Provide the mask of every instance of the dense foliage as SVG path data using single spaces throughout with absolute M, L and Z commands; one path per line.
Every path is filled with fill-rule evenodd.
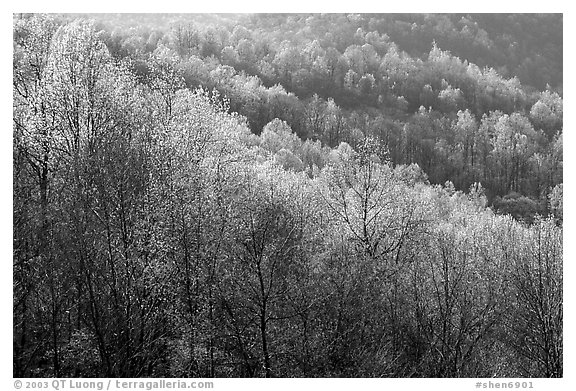
M 14 377 L 226 377 L 235 376 L 496 377 L 562 377 L 562 99 L 555 41 L 561 36 L 561 16 L 356 15 L 126 16 L 99 15 L 96 21 L 68 16 L 18 15 L 14 18 L 13 128 L 14 212 Z M 544 38 L 548 39 L 538 60 L 525 55 Z M 536 25 L 538 30 L 521 41 L 519 36 Z M 522 85 L 523 78 L 532 79 L 533 86 Z M 462 54 L 463 60 L 440 47 Z M 541 79 L 531 78 L 537 68 Z

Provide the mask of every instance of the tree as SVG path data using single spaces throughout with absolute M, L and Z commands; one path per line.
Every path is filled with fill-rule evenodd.
M 252 369 L 254 374 L 262 372 L 265 377 L 270 377 L 279 371 L 275 367 L 281 364 L 276 357 L 280 357 L 281 323 L 299 315 L 298 308 L 292 308 L 291 299 L 298 291 L 297 285 L 306 267 L 302 268 L 306 258 L 301 249 L 309 219 L 309 200 L 302 178 L 273 167 L 261 166 L 248 171 L 234 209 L 233 244 L 229 249 L 229 260 L 225 267 L 224 284 L 232 288 L 223 294 L 224 307 L 228 314 L 229 327 L 234 331 L 240 350 L 245 352 L 252 351 L 246 339 L 251 340 L 256 334 L 259 347 L 257 354 L 260 358 L 258 367 Z M 248 334 L 239 330 L 252 330 Z
M 458 111 L 457 116 L 457 120 L 453 125 L 453 129 L 455 136 L 455 141 L 462 151 L 462 160 L 464 165 L 462 168 L 463 171 L 472 172 L 472 181 L 476 181 L 475 172 L 475 146 L 476 134 L 478 130 L 478 125 L 474 117 L 469 110 L 463 111 Z
M 160 104 L 158 111 L 164 116 L 165 125 L 172 115 L 173 104 L 175 92 L 185 87 L 185 82 L 182 73 L 177 66 L 178 61 L 176 57 L 171 55 L 167 50 L 160 51 L 158 49 L 154 54 L 150 56 L 147 62 L 149 71 L 147 81 L 148 87 L 158 95 L 160 99 L 154 100 Z
M 498 160 L 500 168 L 500 189 L 506 191 L 515 191 L 519 190 L 521 185 L 520 181 L 526 166 L 527 157 L 533 154 L 535 144 L 537 143 L 538 135 L 526 117 L 518 113 L 515 113 L 509 116 L 505 115 L 501 116 L 495 126 L 495 136 L 493 140 L 493 149 L 492 153 Z
M 198 31 L 190 24 L 187 25 L 182 23 L 179 23 L 173 27 L 171 33 L 172 37 L 172 41 L 176 51 L 182 56 L 189 56 L 196 53 L 200 46 L 200 35 Z
M 318 138 L 322 133 L 325 126 L 326 118 L 327 104 L 316 94 L 314 94 L 308 103 L 306 107 L 305 112 L 306 118 L 305 118 L 307 133 L 314 138 Z
M 563 184 L 559 184 L 554 187 L 551 191 L 548 197 L 549 201 L 550 208 L 554 216 L 562 223 L 563 217 Z
M 33 299 L 41 289 L 42 277 L 46 271 L 50 252 L 49 240 L 52 222 L 52 195 L 51 186 L 57 166 L 54 161 L 53 143 L 51 139 L 52 127 L 52 115 L 46 110 L 44 100 L 46 84 L 44 80 L 52 36 L 58 28 L 58 23 L 55 19 L 45 16 L 33 16 L 29 18 L 15 20 L 14 27 L 13 94 L 13 151 L 14 189 L 13 197 L 14 207 L 14 257 L 13 261 L 14 285 L 14 375 L 23 376 L 30 373 L 30 364 L 36 361 L 50 338 L 35 338 L 33 330 L 38 327 L 35 320 L 52 326 L 53 335 L 57 335 L 56 327 L 57 315 L 55 310 L 51 320 L 44 318 L 44 311 L 38 309 L 48 304 Z M 61 361 L 56 348 L 53 357 L 53 364 L 57 369 Z M 50 293 L 54 296 L 57 292 L 53 289 Z M 56 307 L 58 302 L 52 300 Z
M 523 247 L 519 248 L 513 259 L 513 269 L 510 276 L 515 293 L 513 305 L 517 306 L 517 310 L 508 312 L 511 338 L 509 343 L 520 356 L 525 364 L 526 374 L 537 374 L 544 377 L 561 377 L 563 372 L 563 340 L 562 257 L 561 253 L 562 243 L 562 231 L 556 227 L 553 220 L 542 220 L 536 221 L 532 229 L 523 231 L 522 235 L 525 239 Z
M 540 98 L 532 107 L 530 111 L 530 118 L 536 127 L 545 131 L 548 136 L 552 136 L 554 132 L 562 128 L 563 112 L 563 100 L 558 94 L 547 90 L 540 94 Z
M 402 247 L 424 223 L 421 206 L 417 203 L 410 205 L 405 197 L 399 196 L 404 190 L 404 185 L 395 178 L 395 173 L 386 163 L 384 154 L 377 149 L 377 144 L 372 138 L 366 138 L 359 148 L 359 152 L 353 152 L 349 155 L 339 154 L 337 163 L 326 167 L 323 174 L 325 187 L 321 189 L 321 195 L 337 222 L 345 225 L 352 241 L 361 255 L 379 263 L 384 272 L 386 265 L 391 265 L 391 261 L 397 264 L 402 260 L 401 255 Z
M 289 150 L 283 148 L 276 153 L 274 157 L 274 161 L 280 165 L 286 170 L 292 170 L 298 172 L 304 170 L 304 166 L 301 160 Z
M 325 118 L 324 127 L 324 132 L 322 140 L 327 146 L 333 147 L 341 141 L 343 141 L 345 128 L 345 120 L 344 115 L 340 107 L 330 98 L 326 103 L 324 114 Z
M 463 100 L 462 91 L 458 88 L 453 88 L 452 86 L 448 85 L 438 93 L 438 97 L 442 105 L 442 110 L 445 112 L 457 111 L 459 107 L 463 106 Z
M 268 123 L 264 128 L 261 135 L 261 146 L 270 152 L 275 153 L 284 148 L 293 153 L 297 153 L 301 146 L 301 141 L 297 135 L 293 133 L 289 125 L 284 121 L 277 119 L 275 119 Z
M 276 52 L 273 62 L 272 62 L 276 69 L 279 77 L 286 85 L 291 86 L 293 85 L 293 79 L 292 75 L 302 68 L 301 65 L 301 52 L 297 47 L 293 46 L 287 41 L 282 43 L 282 48 Z
M 163 160 L 157 180 L 157 210 L 151 213 L 161 230 L 155 235 L 167 252 L 166 256 L 174 268 L 171 278 L 175 288 L 174 311 L 185 320 L 176 324 L 175 339 L 179 343 L 178 358 L 172 370 L 172 376 L 215 376 L 220 373 L 218 368 L 219 342 L 221 331 L 217 329 L 221 283 L 220 272 L 231 227 L 230 201 L 241 179 L 238 175 L 244 154 L 248 155 L 244 145 L 240 140 L 246 131 L 245 126 L 237 116 L 228 114 L 226 104 L 221 102 L 219 97 L 201 90 L 194 91 L 182 90 L 176 93 L 173 114 L 169 126 L 169 130 L 162 139 L 162 150 L 157 153 Z

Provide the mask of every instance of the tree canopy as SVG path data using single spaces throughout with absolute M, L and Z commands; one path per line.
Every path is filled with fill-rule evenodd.
M 19 15 L 14 15 L 13 100 L 13 370 L 16 377 L 563 377 L 562 131 L 561 44 L 562 15 L 138 15 Z

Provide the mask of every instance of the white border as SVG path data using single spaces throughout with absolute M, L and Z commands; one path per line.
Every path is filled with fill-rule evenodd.
M 292 0 L 283 2 L 244 0 L 219 0 L 211 2 L 192 0 L 185 1 L 125 2 L 106 0 L 84 3 L 58 0 L 54 1 L 28 0 L 8 4 L 2 3 L 0 17 L 2 61 L 2 75 L 0 89 L 4 98 L 1 105 L 3 125 L 0 135 L 0 180 L 2 184 L 0 210 L 0 247 L 1 251 L 0 282 L 0 314 L 4 314 L 2 325 L 2 352 L 0 356 L 0 388 L 8 390 L 13 389 L 12 372 L 12 214 L 12 133 L 11 115 L 12 87 L 11 75 L 12 31 L 12 12 L 78 12 L 82 13 L 101 12 L 134 12 L 157 13 L 190 12 L 194 13 L 303 12 L 370 12 L 374 13 L 388 12 L 436 13 L 440 12 L 495 13 L 564 13 L 564 40 L 568 43 L 564 54 L 564 126 L 567 131 L 564 136 L 565 153 L 564 158 L 565 185 L 564 228 L 564 299 L 564 378 L 551 380 L 533 379 L 535 390 L 569 390 L 576 386 L 574 359 L 574 339 L 572 331 L 576 330 L 574 319 L 574 286 L 573 279 L 575 267 L 574 250 L 574 205 L 571 201 L 575 193 L 573 177 L 574 158 L 570 148 L 575 145 L 573 100 L 571 90 L 574 80 L 572 68 L 565 65 L 575 63 L 570 37 L 574 37 L 574 18 L 567 1 L 511 2 L 490 0 L 476 1 L 427 1 L 393 2 L 388 0 L 356 2 L 332 1 Z M 297 379 L 277 379 L 265 381 L 256 379 L 216 379 L 216 390 L 244 388 L 269 390 L 271 385 L 282 389 L 303 388 L 342 389 L 357 388 L 378 390 L 403 388 L 424 390 L 468 390 L 475 389 L 472 379 Z

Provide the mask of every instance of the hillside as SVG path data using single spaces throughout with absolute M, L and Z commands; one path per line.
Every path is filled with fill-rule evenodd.
M 395 377 L 489 378 L 563 377 L 563 174 L 562 16 L 556 15 L 38 15 L 13 15 L 13 374 L 22 378 Z

